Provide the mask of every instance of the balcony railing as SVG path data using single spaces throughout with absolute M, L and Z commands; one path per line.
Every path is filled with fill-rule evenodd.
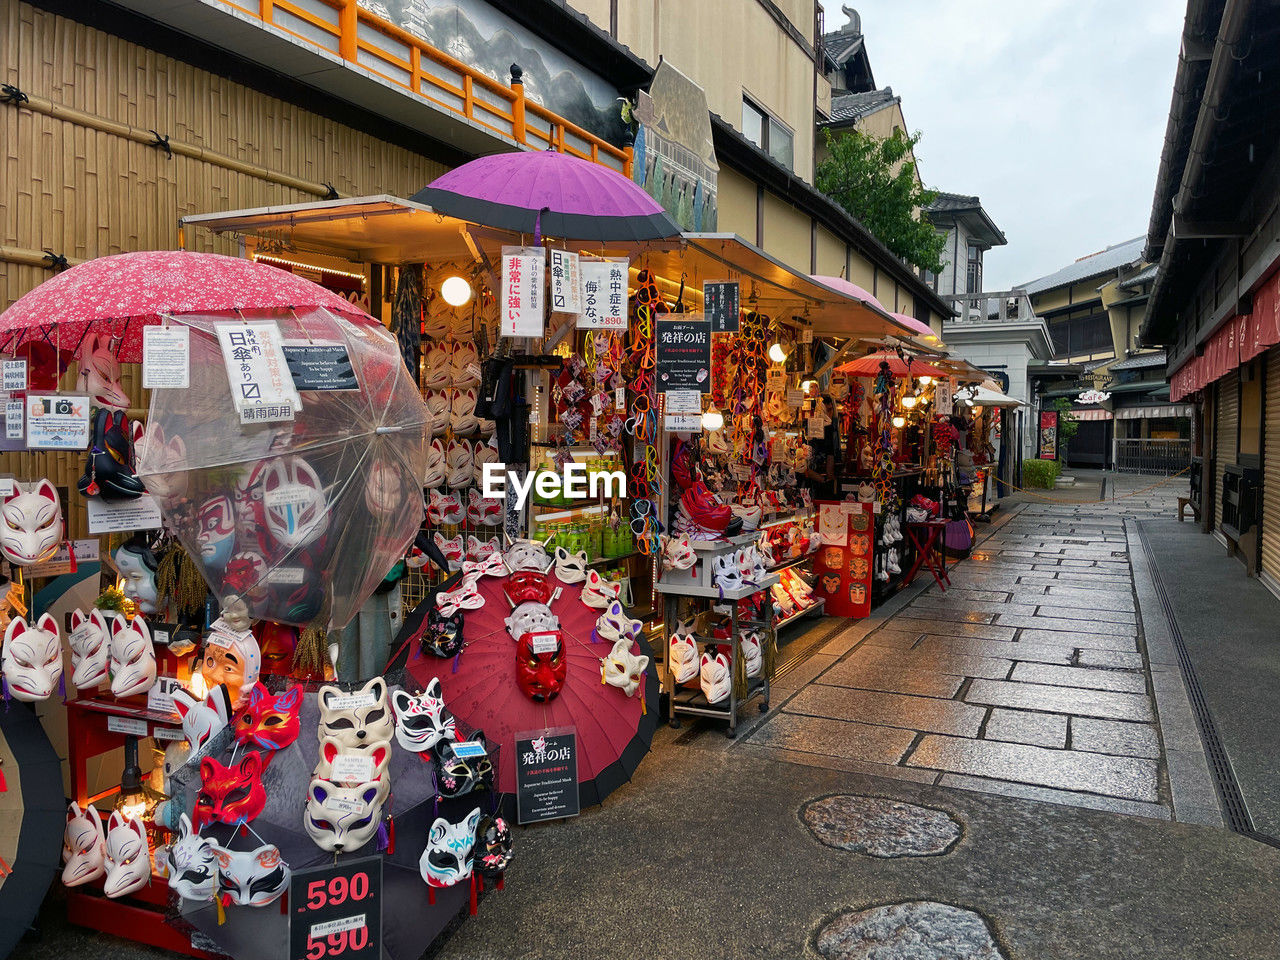
M 1149 474 L 1169 476 L 1187 469 L 1192 463 L 1190 439 L 1124 438 L 1115 438 L 1114 461 L 1117 472 Z M 1198 479 L 1193 472 L 1193 484 L 1198 484 Z
M 224 4 L 287 33 L 304 43 L 329 52 L 519 145 L 560 151 L 614 168 L 631 177 L 632 149 L 618 147 L 525 97 L 522 84 L 504 85 L 390 22 L 358 6 L 355 0 L 218 0 Z
M 952 322 L 1024 322 L 1037 320 L 1036 314 L 1026 293 L 1022 290 L 962 294 L 939 294 L 941 299 L 954 305 L 957 315 Z

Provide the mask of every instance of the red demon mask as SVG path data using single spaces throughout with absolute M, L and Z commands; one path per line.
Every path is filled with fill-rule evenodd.
M 255 684 L 249 695 L 247 707 L 237 718 L 234 731 L 236 740 L 243 745 L 273 751 L 285 748 L 296 740 L 300 731 L 300 714 L 303 690 L 302 685 L 295 685 L 283 693 L 274 696 L 262 684 Z
M 545 574 L 532 571 L 521 570 L 509 575 L 503 582 L 503 590 L 513 607 L 529 601 L 545 604 L 550 600 L 553 590 Z
M 536 702 L 547 702 L 555 698 L 561 690 L 566 679 L 567 663 L 560 631 L 545 631 L 522 634 L 516 646 L 516 670 L 517 682 L 522 692 Z
M 215 822 L 233 825 L 253 820 L 265 808 L 266 794 L 261 780 L 263 765 L 261 754 L 257 751 L 250 751 L 233 767 L 225 767 L 213 758 L 205 758 L 201 764 L 201 788 L 195 803 L 195 825 L 198 830 Z

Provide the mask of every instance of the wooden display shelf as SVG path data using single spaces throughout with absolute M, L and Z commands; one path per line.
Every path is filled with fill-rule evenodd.
M 742 599 L 769 588 L 780 581 L 780 577 L 771 574 L 758 584 L 747 584 L 737 590 L 722 591 L 716 587 L 703 587 L 699 585 L 663 583 L 660 579 L 655 585 L 655 591 L 668 596 L 684 596 L 729 601 Z

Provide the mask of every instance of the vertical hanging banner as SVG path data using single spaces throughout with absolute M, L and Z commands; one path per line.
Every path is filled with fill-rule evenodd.
M 1051 460 L 1056 460 L 1057 437 L 1058 431 L 1058 411 L 1041 411 L 1040 416 L 1040 449 L 1039 453 L 1040 459 Z
M 935 383 L 934 404 L 936 415 L 950 416 L 954 409 L 954 384 L 950 378 L 941 378 Z
M 223 355 L 233 403 L 242 423 L 258 423 L 292 421 L 296 412 L 301 411 L 301 401 L 294 384 L 282 347 L 280 330 L 274 322 L 220 324 L 215 327 Z
M 629 260 L 625 258 L 609 258 L 598 260 L 584 260 L 580 265 L 582 280 L 583 304 L 577 320 L 577 328 L 584 329 L 627 330 L 628 292 L 627 288 Z
M 739 331 L 740 291 L 739 282 L 711 282 L 703 284 L 704 302 L 704 314 L 711 325 L 712 333 L 735 332 Z
M 545 249 L 541 247 L 502 246 L 501 314 L 501 335 L 512 337 L 541 337 L 544 333 L 545 314 L 544 293 L 546 265 Z
M 550 251 L 551 308 L 553 312 L 580 314 L 582 310 L 582 280 L 578 254 L 563 250 L 555 249 Z

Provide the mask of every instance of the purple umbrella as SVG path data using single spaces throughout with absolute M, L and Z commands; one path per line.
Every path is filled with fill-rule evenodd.
M 538 243 L 542 234 L 579 241 L 645 241 L 679 236 L 680 228 L 642 188 L 612 168 L 553 151 L 522 151 L 480 157 L 443 175 L 411 197 L 444 214 L 483 225 L 533 234 Z

